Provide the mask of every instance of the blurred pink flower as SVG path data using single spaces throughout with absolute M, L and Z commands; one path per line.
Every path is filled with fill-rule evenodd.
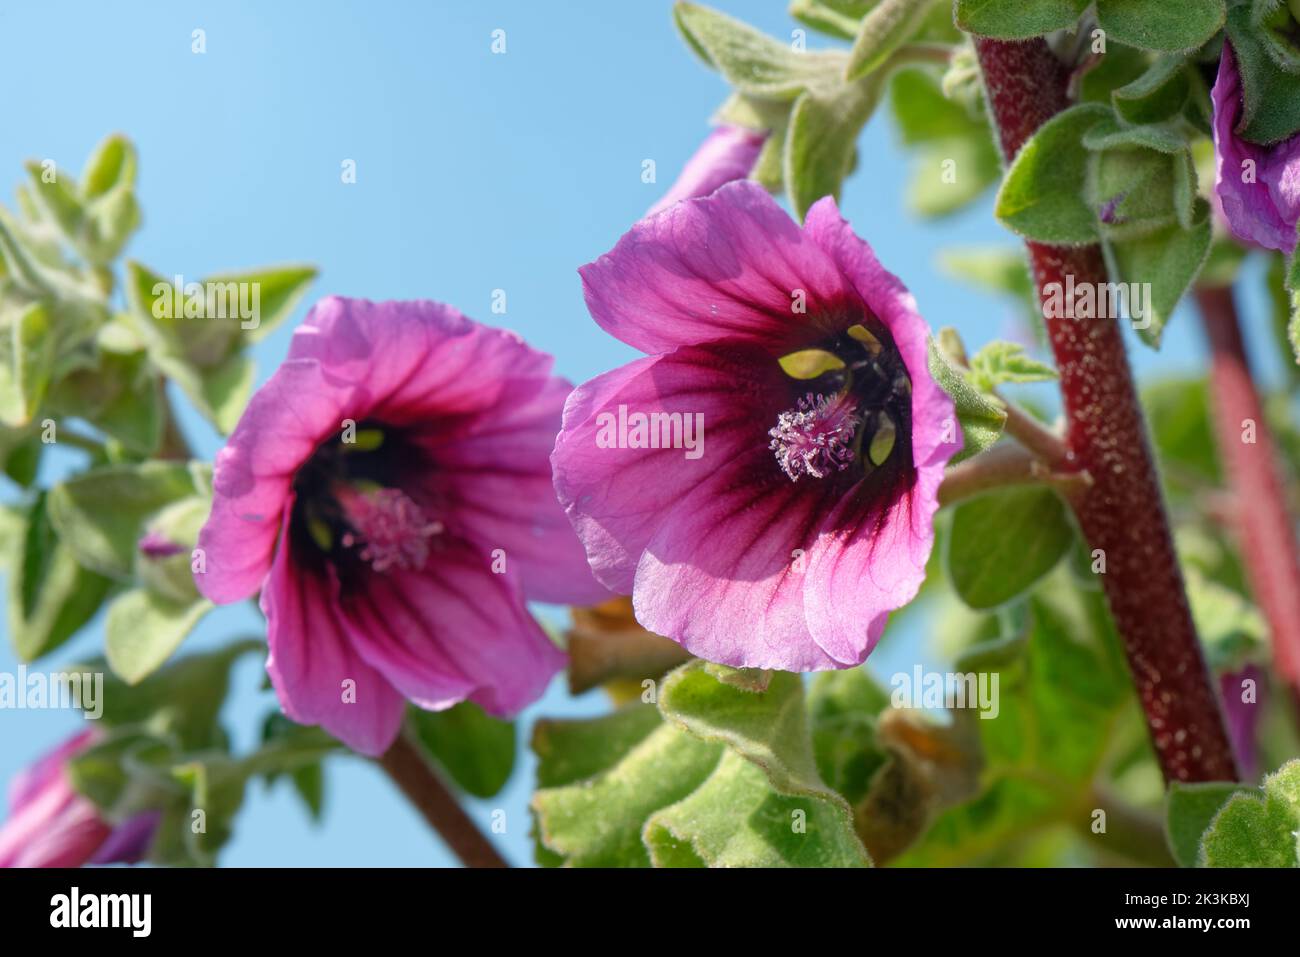
M 94 804 L 73 789 L 66 770 L 67 762 L 94 744 L 100 735 L 92 729 L 74 736 L 15 777 L 9 788 L 10 816 L 0 828 L 0 867 L 77 867 L 87 864 L 134 863 L 145 857 L 156 830 L 160 814 L 150 811 L 135 815 L 115 827 L 103 819 Z
M 648 355 L 585 383 L 570 396 L 552 460 L 558 495 L 584 544 L 595 575 L 615 592 L 633 595 L 636 618 L 648 630 L 672 638 L 698 656 L 723 664 L 799 671 L 851 667 L 863 661 L 884 629 L 888 613 L 916 595 L 934 541 L 933 517 L 945 464 L 961 445 L 952 401 L 929 376 L 926 327 L 911 296 L 825 198 L 812 207 L 801 230 L 756 183 L 724 185 L 708 197 L 679 203 L 636 224 L 609 253 L 581 269 L 588 309 L 601 328 Z M 808 349 L 830 354 L 839 365 L 811 378 L 794 379 L 777 360 Z M 701 444 L 694 451 L 662 438 L 677 423 L 702 422 Z M 637 414 L 660 416 L 647 437 L 610 441 Z
M 585 604 L 608 594 L 591 577 L 580 547 L 554 498 L 547 459 L 570 385 L 550 373 L 552 360 L 511 333 L 475 324 L 451 307 L 428 301 L 380 303 L 332 297 L 317 303 L 293 338 L 287 359 L 252 400 L 215 464 L 213 510 L 199 537 L 207 568 L 194 577 L 201 593 L 216 602 L 238 601 L 260 590 L 271 652 L 266 665 L 286 715 L 301 723 L 319 724 L 361 753 L 384 752 L 399 732 L 405 700 L 434 711 L 469 698 L 496 715 L 512 714 L 539 697 L 565 660 L 525 608 L 525 599 Z

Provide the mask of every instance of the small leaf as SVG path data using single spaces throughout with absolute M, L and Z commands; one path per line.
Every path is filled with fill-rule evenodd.
M 33 303 L 23 308 L 6 310 L 0 314 L 0 424 L 10 428 L 20 428 L 33 421 L 45 397 L 53 371 L 57 340 L 49 310 L 40 303 Z
M 718 69 L 734 88 L 744 94 L 769 99 L 793 99 L 810 86 L 838 80 L 847 62 L 845 54 L 837 52 L 801 52 L 731 17 L 710 8 L 692 3 L 678 2 L 674 7 L 675 22 L 688 43 L 705 62 Z
M 188 603 L 175 601 L 146 588 L 134 588 L 123 593 L 110 603 L 105 626 L 105 649 L 107 661 L 114 672 L 130 685 L 135 685 L 158 669 L 173 653 L 198 622 L 214 606 L 204 598 Z
M 1022 148 L 1011 163 L 996 200 L 996 215 L 1004 225 L 1030 240 L 1061 245 L 1094 243 L 1098 235 L 1096 214 L 1084 196 L 1090 153 L 1082 147 L 1082 138 L 1096 124 L 1110 115 L 1110 110 L 1097 104 L 1080 104 L 1058 114 L 1042 126 Z
M 1027 355 L 1021 344 L 1002 341 L 995 341 L 987 344 L 979 350 L 971 360 L 971 378 L 976 387 L 988 393 L 1003 383 L 1027 383 L 1053 380 L 1057 378 L 1056 369 Z
M 1247 141 L 1263 145 L 1278 143 L 1300 131 L 1300 75 L 1281 68 L 1265 49 L 1258 32 L 1251 22 L 1250 4 L 1238 4 L 1228 12 L 1227 31 L 1240 73 L 1242 86 L 1242 116 L 1236 131 L 1239 136 Z
M 1144 73 L 1136 79 L 1113 90 L 1112 98 L 1116 111 L 1122 119 L 1134 124 L 1151 124 L 1174 118 L 1182 111 L 1187 102 L 1191 89 L 1186 56 L 1179 54 L 1167 54 L 1156 58 Z
M 1223 27 L 1226 13 L 1224 0 L 1181 0 L 1176 5 L 1164 0 L 1096 0 L 1098 22 L 1109 38 L 1140 49 L 1170 52 L 1191 50 L 1201 46 Z
M 813 203 L 825 196 L 839 196 L 841 186 L 852 165 L 858 135 L 875 108 L 881 92 L 879 76 L 871 75 L 860 80 L 828 89 L 816 88 L 802 94 L 795 103 L 785 135 L 784 180 L 791 204 L 801 220 Z
M 949 462 L 953 464 L 978 453 L 994 444 L 1000 437 L 1006 421 L 1006 412 L 995 400 L 977 390 L 960 370 L 956 368 L 931 339 L 929 345 L 929 370 L 939 386 L 953 399 L 964 446 Z
M 124 184 L 129 187 L 134 185 L 137 163 L 136 151 L 130 140 L 119 134 L 108 136 L 98 144 L 86 164 L 81 177 L 81 195 L 84 200 L 94 200 L 110 192 L 114 187 Z
M 1051 490 L 1035 487 L 1015 487 L 984 494 L 958 505 L 953 513 L 947 558 L 949 576 L 958 595 L 967 605 L 978 610 L 996 608 L 1028 590 L 1065 555 L 1074 539 L 1074 531 L 1059 497 Z
M 1209 867 L 1300 867 L 1300 842 L 1297 837 L 1300 827 L 1300 758 L 1286 763 L 1275 773 L 1265 778 L 1261 791 L 1240 793 L 1232 797 L 1221 807 L 1202 837 L 1200 863 Z
M 956 24 L 961 30 L 978 35 L 1003 39 L 1025 39 L 1073 27 L 1090 0 L 1036 0 L 1032 4 L 1020 0 L 956 0 L 954 11 Z
M 71 549 L 59 538 L 49 517 L 47 493 L 41 492 L 28 510 L 22 537 L 15 543 L 20 547 L 10 566 L 8 607 L 9 629 L 16 655 L 23 661 L 31 661 L 53 650 L 70 638 L 98 611 L 111 586 L 108 580 L 80 566 Z
M 1203 200 L 1197 200 L 1196 220 L 1191 229 L 1185 229 L 1176 223 L 1150 235 L 1124 240 L 1107 240 L 1103 246 L 1109 274 L 1115 282 L 1143 284 L 1140 288 L 1149 293 L 1140 318 L 1132 314 L 1135 328 L 1144 342 L 1154 348 L 1159 347 L 1165 326 L 1182 296 L 1196 278 L 1209 255 L 1212 233 L 1208 204 Z M 1129 312 L 1134 313 L 1134 304 L 1129 302 Z
M 490 716 L 477 705 L 467 701 L 443 711 L 426 711 L 416 708 L 410 712 L 411 725 L 419 742 L 460 787 L 475 797 L 486 798 L 494 796 L 505 786 L 513 770 L 515 754 L 515 723 Z
M 111 577 L 124 580 L 131 576 L 136 561 L 138 541 L 143 534 L 146 518 L 170 504 L 193 496 L 206 494 L 208 483 L 206 467 L 181 463 L 150 462 L 138 465 L 113 465 L 91 470 L 53 487 L 49 494 L 50 519 L 62 538 L 84 566 Z
M 1234 795 L 1246 791 L 1241 785 L 1225 782 L 1188 783 L 1175 781 L 1170 784 L 1166 806 L 1165 827 L 1168 844 L 1177 863 L 1182 867 L 1196 867 L 1198 860 L 1201 838 L 1220 808 Z
M 845 80 L 850 81 L 858 79 L 878 69 L 899 46 L 913 35 L 929 12 L 928 4 L 910 0 L 882 0 L 863 17 L 858 29 L 845 71 Z

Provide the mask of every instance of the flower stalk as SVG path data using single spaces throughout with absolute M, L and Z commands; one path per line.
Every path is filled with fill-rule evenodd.
M 1237 518 L 1242 555 L 1251 588 L 1268 623 L 1277 669 L 1294 692 L 1300 696 L 1300 559 L 1278 467 L 1275 447 L 1251 372 L 1231 287 L 1223 286 L 1197 287 L 1195 295 L 1210 349 L 1214 425 Z
M 1159 482 L 1118 321 L 1050 318 L 1045 319 L 1059 374 L 1067 422 L 1066 442 L 1073 462 L 1093 476 L 1093 485 L 1073 503 L 1087 546 L 1104 557 L 1103 586 L 1124 647 L 1160 765 L 1167 781 L 1235 780 L 1238 776 L 1233 754 L 1193 622 L 1175 552 Z M 1069 105 L 1069 71 L 1043 40 L 1008 42 L 980 38 L 975 43 L 991 115 L 1005 157 L 1009 160 L 1044 122 Z M 1046 286 L 1072 275 L 1076 285 L 1108 281 L 1102 254 L 1097 245 L 1068 248 L 1026 243 L 1039 295 Z
M 509 865 L 464 810 L 438 774 L 425 759 L 417 746 L 402 732 L 377 762 L 467 868 L 505 868 Z

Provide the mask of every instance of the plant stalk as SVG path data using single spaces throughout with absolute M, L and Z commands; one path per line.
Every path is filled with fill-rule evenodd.
M 505 868 L 509 866 L 490 841 L 478 828 L 437 773 L 403 731 L 388 749 L 377 762 L 467 868 Z
M 1213 684 L 1203 658 L 1176 558 L 1164 503 L 1118 320 L 1108 319 L 1077 320 L 1056 317 L 1045 320 L 1060 377 L 1067 422 L 1066 442 L 1073 462 L 1092 476 L 1093 485 L 1072 503 L 1088 547 L 1104 556 L 1103 588 L 1124 647 L 1160 766 L 1167 781 L 1237 780 L 1238 775 Z M 1018 43 L 977 38 L 976 46 L 991 116 L 1008 163 L 1042 123 L 1071 104 L 1068 95 L 1069 70 L 1041 39 Z M 1097 245 L 1068 248 L 1026 243 L 1040 299 L 1045 287 L 1073 275 L 1076 289 L 1108 281 L 1102 254 Z
M 1218 447 L 1224 464 L 1238 522 L 1241 550 L 1250 586 L 1269 625 L 1277 670 L 1294 691 L 1300 695 L 1300 558 L 1278 466 L 1275 447 L 1253 379 L 1231 287 L 1197 287 L 1195 294 L 1211 353 L 1212 409 Z

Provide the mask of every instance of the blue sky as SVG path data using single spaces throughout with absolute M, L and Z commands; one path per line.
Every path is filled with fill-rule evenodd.
M 127 253 L 168 277 L 293 261 L 313 262 L 322 271 L 308 301 L 328 293 L 383 299 L 432 298 L 452 303 L 475 318 L 511 328 L 556 357 L 559 371 L 577 382 L 630 359 L 633 351 L 599 332 L 584 310 L 576 268 L 607 250 L 665 189 L 707 130 L 707 119 L 727 93 L 723 82 L 689 53 L 672 26 L 669 0 L 444 2 L 97 2 L 74 0 L 57 8 L 12 3 L 0 8 L 0 55 L 7 93 L 0 146 L 0 188 L 8 206 L 24 160 L 50 158 L 75 171 L 102 135 L 121 130 L 138 144 L 144 224 Z M 448 854 L 378 771 L 357 758 L 330 764 L 326 813 L 320 825 L 310 824 L 286 788 L 252 789 L 222 862 L 231 865 L 438 865 L 452 862 Z M 881 112 L 862 135 L 858 173 L 846 186 L 842 210 L 889 268 L 906 279 L 932 326 L 956 325 L 971 344 L 1007 334 L 1013 311 L 1007 303 L 975 293 L 936 269 L 936 252 L 945 246 L 1014 242 L 993 220 L 989 201 L 941 223 L 921 223 L 902 207 L 908 165 L 887 115 Z M 75 728 L 80 719 L 60 712 L 0 712 L 0 778 L 5 779 Z M 518 865 L 532 861 L 526 811 L 533 769 L 525 752 L 505 793 L 470 808 L 484 822 L 494 807 L 507 811 L 501 848 Z M 241 666 L 226 717 L 238 743 L 249 744 L 273 697 L 261 690 L 260 663 L 250 658 Z M 1202 344 L 1194 315 L 1178 315 L 1159 357 L 1136 346 L 1140 371 L 1200 368 Z M 870 665 L 883 674 L 911 667 L 934 622 L 914 616 L 884 644 Z M 715 4 L 782 38 L 795 27 L 780 0 L 715 0 Z M 252 611 L 231 606 L 209 616 L 186 647 L 199 649 L 258 626 Z M 598 693 L 570 701 L 559 681 L 521 720 L 521 744 L 536 715 L 591 714 L 606 708 Z M 266 378 L 286 351 L 291 322 L 258 347 L 259 377 Z M 102 640 L 99 621 L 41 668 L 93 654 Z M 198 452 L 210 458 L 220 439 L 192 414 L 183 423 Z M 1249 298 L 1252 332 L 1258 340 L 1263 317 L 1258 296 Z M 494 56 L 489 46 L 494 29 L 505 30 L 507 53 Z M 17 667 L 7 640 L 0 643 L 0 672 Z M 489 312 L 494 289 L 507 292 L 506 315 Z M 641 182 L 644 159 L 656 161 L 659 183 Z M 355 160 L 357 183 L 341 183 L 341 163 Z M 195 29 L 206 31 L 206 54 L 190 52 Z

